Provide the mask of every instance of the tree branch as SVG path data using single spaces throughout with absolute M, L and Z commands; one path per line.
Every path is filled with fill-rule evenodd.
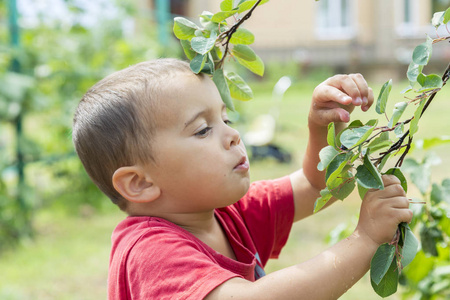
M 235 24 L 229 29 L 223 32 L 219 35 L 217 39 L 220 44 L 225 38 L 226 40 L 225 44 L 222 44 L 222 46 L 225 46 L 225 50 L 223 56 L 220 60 L 216 65 L 215 69 L 221 68 L 228 53 L 229 46 L 230 40 L 232 36 L 236 31 L 243 23 L 245 21 L 250 18 L 253 12 L 256 8 L 261 2 L 263 0 L 258 0 L 248 12 Z
M 403 152 L 401 156 L 398 160 L 395 165 L 397 167 L 401 167 L 403 161 L 410 149 L 412 145 L 412 137 L 409 137 L 407 144 L 403 146 L 403 142 L 409 134 L 409 128 L 387 151 L 383 152 L 379 158 L 377 158 L 374 164 L 379 165 L 384 158 L 391 153 L 400 149 L 403 147 L 406 147 L 405 151 Z M 424 113 L 431 103 L 436 95 L 441 89 L 433 91 L 426 102 L 419 118 L 421 118 Z M 442 88 L 446 84 L 450 76 L 450 63 L 444 72 L 442 76 L 442 81 L 443 83 Z M 409 123 L 413 118 L 412 118 L 402 123 L 404 124 Z

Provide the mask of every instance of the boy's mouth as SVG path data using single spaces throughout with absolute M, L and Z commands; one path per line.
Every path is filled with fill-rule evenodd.
M 234 170 L 244 171 L 248 171 L 249 169 L 249 163 L 246 156 L 243 156 L 239 162 L 234 168 Z

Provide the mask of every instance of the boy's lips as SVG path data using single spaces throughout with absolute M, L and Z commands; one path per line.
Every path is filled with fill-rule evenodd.
M 249 163 L 246 156 L 243 156 L 239 162 L 234 168 L 234 170 L 244 171 L 248 171 L 249 169 Z

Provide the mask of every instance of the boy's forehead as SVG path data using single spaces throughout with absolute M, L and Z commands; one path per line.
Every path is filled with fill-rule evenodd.
M 192 73 L 178 73 L 168 81 L 163 83 L 161 87 L 161 92 L 155 108 L 156 117 L 158 126 L 163 126 L 173 125 L 174 122 L 178 123 L 182 123 L 186 122 L 185 118 L 199 109 L 206 108 L 210 105 L 214 105 L 217 101 L 217 97 L 219 97 L 219 105 L 222 105 L 222 101 L 213 81 L 209 77 Z

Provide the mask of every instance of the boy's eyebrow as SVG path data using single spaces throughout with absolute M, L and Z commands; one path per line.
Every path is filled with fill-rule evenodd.
M 206 110 L 202 110 L 197 113 L 190 119 L 186 122 L 185 123 L 185 128 L 187 127 L 203 114 L 206 114 L 209 109 L 204 109 Z
M 197 113 L 190 119 L 186 122 L 185 123 L 185 128 L 187 127 L 192 123 L 198 118 L 203 115 L 208 113 L 211 109 L 212 108 L 209 108 L 202 110 Z M 221 111 L 223 111 L 226 107 L 226 105 L 224 104 L 222 104 Z

